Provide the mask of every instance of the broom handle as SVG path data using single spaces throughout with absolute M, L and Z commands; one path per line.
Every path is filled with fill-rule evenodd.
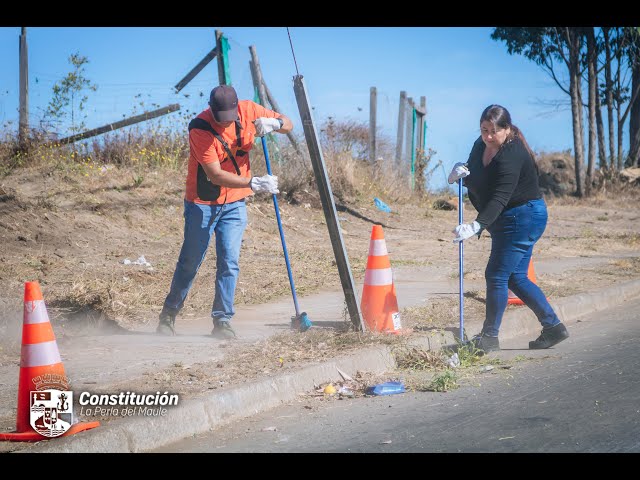
M 289 280 L 293 298 L 296 316 L 300 315 L 293 277 L 291 269 L 281 220 L 277 198 L 276 194 L 272 194 L 279 231 L 285 259 Z M 266 140 L 266 136 L 262 136 L 261 138 L 266 164 L 267 172 L 270 176 L 272 174 L 271 169 L 268 150 Z

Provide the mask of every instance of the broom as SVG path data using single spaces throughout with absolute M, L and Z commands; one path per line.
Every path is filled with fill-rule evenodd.
M 312 324 L 306 312 L 300 312 L 293 278 L 285 240 L 276 194 L 272 194 L 273 201 L 282 245 L 291 289 L 293 298 L 296 315 L 291 318 L 291 328 L 304 332 L 311 328 Z M 266 164 L 267 172 L 270 176 L 272 174 L 271 169 L 268 150 L 265 136 L 262 136 L 261 138 Z

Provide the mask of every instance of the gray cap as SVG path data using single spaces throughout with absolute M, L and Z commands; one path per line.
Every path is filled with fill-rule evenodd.
M 209 104 L 216 122 L 224 122 L 235 121 L 239 118 L 238 113 L 238 99 L 236 91 L 232 86 L 226 85 L 220 85 L 211 90 Z

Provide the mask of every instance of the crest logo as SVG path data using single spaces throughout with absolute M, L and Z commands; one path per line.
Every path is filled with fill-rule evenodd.
M 68 431 L 72 424 L 73 420 L 73 392 L 53 389 L 34 391 L 30 391 L 30 424 L 35 431 L 46 437 L 57 437 Z

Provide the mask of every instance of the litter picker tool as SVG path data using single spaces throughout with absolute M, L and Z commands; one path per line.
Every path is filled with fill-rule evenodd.
M 296 315 L 291 318 L 291 327 L 297 329 L 303 332 L 307 331 L 312 325 L 306 312 L 300 312 L 293 278 L 286 244 L 281 220 L 277 198 L 276 194 L 272 194 L 273 201 L 281 240 L 292 294 Z M 270 176 L 272 174 L 269 157 L 268 149 L 266 141 L 266 136 L 262 136 L 261 138 L 266 164 L 267 172 Z
M 466 337 L 464 333 L 464 305 L 463 268 L 464 241 L 460 241 L 459 243 L 459 328 L 460 342 L 464 342 Z M 463 225 L 463 192 L 462 177 L 458 181 L 458 217 L 459 225 Z

